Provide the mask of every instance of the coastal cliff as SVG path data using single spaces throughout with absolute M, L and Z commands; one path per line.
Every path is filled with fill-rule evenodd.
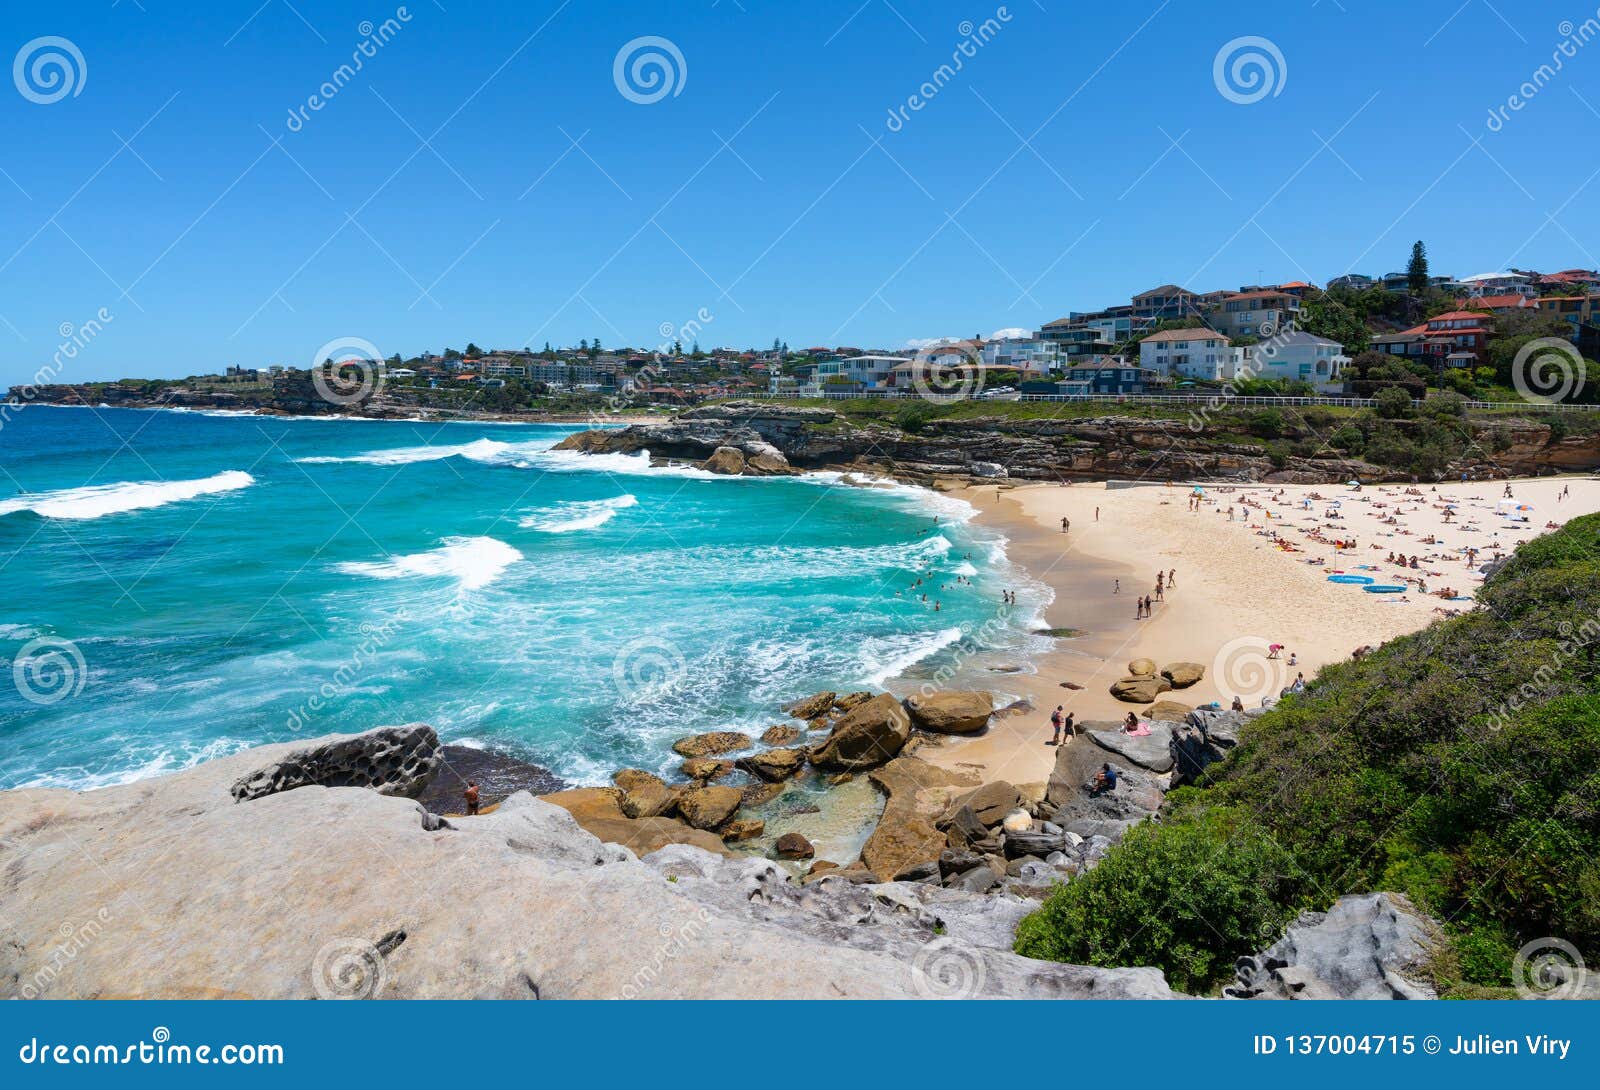
M 705 462 L 720 448 L 775 448 L 791 466 L 804 469 L 844 468 L 881 472 L 922 484 L 942 475 L 1033 480 L 1224 479 L 1294 483 L 1333 483 L 1354 478 L 1369 482 L 1412 480 L 1415 474 L 1344 454 L 1324 443 L 1307 455 L 1285 454 L 1215 422 L 1197 431 L 1185 420 L 1113 415 L 1056 419 L 988 415 L 918 421 L 913 432 L 886 419 L 857 423 L 830 409 L 785 406 L 758 402 L 733 402 L 691 409 L 670 419 L 568 436 L 557 448 L 593 453 L 649 453 L 662 459 Z M 1564 435 L 1552 424 L 1520 419 L 1461 422 L 1463 455 L 1445 465 L 1440 475 L 1534 475 L 1600 468 L 1600 434 Z

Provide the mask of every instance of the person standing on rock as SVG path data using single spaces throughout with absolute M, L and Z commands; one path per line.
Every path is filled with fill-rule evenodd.
M 479 814 L 480 802 L 480 790 L 478 784 L 474 781 L 469 781 L 464 792 L 467 816 L 475 816 Z

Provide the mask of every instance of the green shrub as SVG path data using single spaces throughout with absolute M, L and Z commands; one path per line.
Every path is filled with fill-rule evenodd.
M 1271 943 L 1297 912 L 1301 888 L 1290 862 L 1260 827 L 1217 809 L 1167 826 L 1147 825 L 1135 828 L 1096 869 L 1058 889 L 1039 911 L 1026 918 L 1018 929 L 1015 950 L 1026 957 L 1103 966 L 1156 965 L 1176 988 L 1193 992 L 1210 991 L 1230 976 L 1236 958 Z
M 1413 408 L 1411 395 L 1401 388 L 1392 386 L 1379 389 L 1374 399 L 1378 415 L 1387 419 L 1402 419 L 1410 416 Z

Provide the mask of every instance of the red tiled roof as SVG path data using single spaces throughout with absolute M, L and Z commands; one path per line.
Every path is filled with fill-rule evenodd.
M 1476 304 L 1492 309 L 1515 308 L 1521 308 L 1531 305 L 1525 296 L 1514 293 L 1509 294 L 1489 295 L 1483 296 L 1476 300 Z
M 1481 312 L 1461 310 L 1463 311 L 1453 311 L 1438 315 L 1428 319 L 1428 323 L 1443 321 L 1470 319 L 1483 319 L 1491 316 Z

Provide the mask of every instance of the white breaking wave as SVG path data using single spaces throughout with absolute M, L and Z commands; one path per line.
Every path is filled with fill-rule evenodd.
M 480 439 L 465 444 L 447 445 L 434 445 L 378 450 L 350 456 L 314 456 L 296 459 L 303 464 L 364 464 L 382 466 L 393 466 L 441 460 L 453 457 L 460 457 L 487 464 L 505 461 L 522 449 L 498 440 Z
M 961 639 L 963 634 L 959 627 L 950 627 L 927 636 L 895 637 L 878 640 L 869 640 L 862 650 L 865 672 L 862 682 L 870 687 L 881 687 L 887 679 L 901 675 L 922 660 Z
M 547 511 L 526 516 L 518 522 L 521 527 L 549 533 L 562 533 L 595 529 L 607 523 L 620 511 L 637 505 L 637 498 L 629 493 L 609 499 L 567 502 Z
M 455 579 L 463 589 L 479 589 L 490 584 L 511 565 L 523 559 L 522 554 L 512 546 L 491 537 L 448 537 L 440 548 L 421 553 L 394 556 L 383 562 L 348 562 L 337 565 L 340 571 L 383 579 L 414 577 L 447 577 Z
M 19 495 L 0 502 L 0 515 L 29 510 L 43 517 L 66 519 L 94 519 L 107 515 L 160 506 L 196 498 L 200 496 L 243 489 L 256 482 L 248 472 L 231 470 L 203 479 L 175 481 L 139 481 Z

